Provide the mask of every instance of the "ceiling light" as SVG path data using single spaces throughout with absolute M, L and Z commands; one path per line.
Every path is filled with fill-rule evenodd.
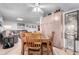
M 23 21 L 23 18 L 17 18 L 17 20 L 22 21 Z

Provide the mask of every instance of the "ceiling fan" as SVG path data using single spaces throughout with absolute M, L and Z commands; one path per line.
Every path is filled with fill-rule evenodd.
M 29 6 L 33 8 L 32 11 L 33 12 L 37 12 L 44 13 L 43 9 L 47 8 L 48 7 L 50 6 L 48 5 L 37 3 L 33 3 L 35 4 L 29 4 Z

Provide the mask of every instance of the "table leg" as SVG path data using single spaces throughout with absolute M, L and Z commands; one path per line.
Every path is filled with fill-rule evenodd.
M 53 45 L 51 41 L 51 48 L 50 46 L 52 54 L 53 56 L 53 48 L 52 47 Z
M 22 51 L 21 52 L 23 56 L 24 54 L 24 43 L 22 43 Z
M 49 56 L 49 42 L 47 42 L 47 53 Z
M 41 44 L 41 55 L 43 55 L 43 46 Z

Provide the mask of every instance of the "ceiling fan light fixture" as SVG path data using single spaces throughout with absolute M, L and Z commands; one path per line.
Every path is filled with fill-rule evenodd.
M 37 7 L 36 6 L 33 10 L 33 12 L 36 12 L 37 11 Z
M 39 7 L 38 10 L 38 12 L 41 12 L 42 11 Z
M 36 7 L 33 9 L 33 12 L 38 12 L 42 13 L 44 12 L 40 9 L 42 8 Z

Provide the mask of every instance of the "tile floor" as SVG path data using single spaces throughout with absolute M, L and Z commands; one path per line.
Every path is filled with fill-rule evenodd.
M 15 44 L 14 47 L 7 49 L 2 49 L 2 46 L 0 46 L 0 55 L 21 55 L 21 40 L 19 39 L 18 43 Z

